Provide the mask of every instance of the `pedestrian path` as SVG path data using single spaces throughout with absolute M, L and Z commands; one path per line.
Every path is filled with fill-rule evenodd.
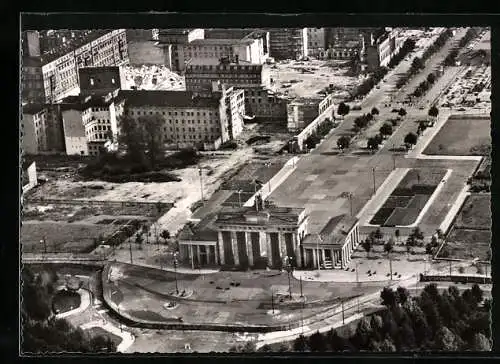
M 95 327 L 99 327 L 109 332 L 114 335 L 121 337 L 122 341 L 117 347 L 117 352 L 124 352 L 134 343 L 135 339 L 134 335 L 128 332 L 116 327 L 110 323 L 105 320 L 97 320 L 82 325 L 79 327 L 83 330 L 87 330 Z
M 91 301 L 90 294 L 87 290 L 83 289 L 80 289 L 76 291 L 80 296 L 81 300 L 80 301 L 80 305 L 79 307 L 69 311 L 57 314 L 55 318 L 66 318 L 66 317 L 82 313 L 83 312 L 90 306 Z

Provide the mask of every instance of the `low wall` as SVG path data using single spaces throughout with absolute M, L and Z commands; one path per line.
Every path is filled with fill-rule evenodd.
M 64 199 L 28 198 L 28 201 L 35 203 L 61 204 L 82 205 L 80 204 L 93 205 L 114 205 L 117 207 L 131 207 L 144 205 L 159 206 L 163 208 L 172 208 L 175 203 L 153 202 L 125 201 L 114 201 L 92 200 Z
M 302 150 L 304 142 L 317 128 L 321 122 L 328 118 L 332 115 L 332 111 L 334 111 L 335 105 L 331 105 L 321 114 L 302 130 L 299 134 L 295 136 L 295 140 L 297 141 L 299 150 Z
M 492 278 L 488 276 L 479 276 L 457 275 L 427 275 L 421 274 L 419 280 L 422 282 L 443 282 L 466 283 L 488 284 L 492 284 Z
M 271 194 L 273 190 L 274 190 L 283 183 L 283 182 L 295 169 L 298 161 L 301 158 L 297 157 L 293 157 L 288 160 L 285 164 L 268 182 L 263 185 L 257 193 L 252 196 L 249 200 L 245 202 L 244 206 L 249 207 L 253 206 L 256 194 L 261 194 L 264 199 Z

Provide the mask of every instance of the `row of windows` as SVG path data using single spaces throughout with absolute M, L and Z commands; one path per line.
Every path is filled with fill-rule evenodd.
M 102 131 L 111 130 L 111 126 L 106 126 L 96 125 L 98 126 L 93 126 L 86 130 L 86 132 L 87 134 L 91 132 L 98 131 Z
M 213 114 L 211 111 L 207 113 L 205 112 L 196 112 L 197 116 L 202 116 L 200 115 L 207 116 L 217 115 L 214 111 Z M 183 115 L 190 116 L 194 116 L 195 112 L 185 112 L 181 111 L 179 116 L 185 116 Z M 135 111 L 135 112 L 131 110 L 129 113 L 133 116 L 134 114 L 139 116 L 141 115 L 141 111 Z M 169 110 L 168 115 L 170 116 L 175 115 L 173 116 L 178 116 L 178 112 L 170 112 Z M 144 111 L 142 111 L 142 115 L 148 115 L 148 112 Z M 166 115 L 166 111 L 162 111 L 161 113 L 162 115 Z M 149 115 L 153 115 L 153 111 L 149 111 Z M 157 110 L 156 114 L 161 114 Z
M 210 127 L 210 132 L 220 132 L 220 128 L 218 127 Z M 186 128 L 183 127 L 183 128 L 176 127 L 175 129 L 177 133 L 178 132 L 183 131 L 181 132 L 186 132 Z M 201 130 L 198 128 L 194 128 L 188 127 L 188 132 L 195 132 Z M 173 126 L 168 129 L 173 132 L 174 130 Z M 207 133 L 208 131 L 208 127 L 205 127 L 204 129 Z M 165 132 L 167 131 L 167 127 L 164 127 L 163 130 Z
M 93 112 L 104 111 L 108 111 L 108 109 L 103 107 L 94 107 L 91 109 Z

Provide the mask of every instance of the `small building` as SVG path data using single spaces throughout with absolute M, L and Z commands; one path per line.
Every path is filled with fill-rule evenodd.
M 215 220 L 216 216 L 215 214 L 210 214 L 196 224 L 190 222 L 184 226 L 178 235 L 179 253 L 179 258 L 181 262 L 189 264 L 194 268 L 212 266 L 220 265 L 218 245 L 218 234 L 212 224 Z
M 318 268 L 318 261 L 321 268 L 328 269 L 345 269 L 351 259 L 351 255 L 360 243 L 358 219 L 345 215 L 340 215 L 335 217 L 331 218 L 319 234 L 311 234 L 306 236 L 303 242 L 303 251 L 304 249 L 303 260 L 300 266 L 307 268 Z
M 27 166 L 23 166 L 22 175 L 22 192 L 25 193 L 38 185 L 38 181 L 36 164 L 37 163 L 33 162 Z
M 284 260 L 287 256 L 292 258 L 292 264 L 296 265 L 302 260 L 300 247 L 302 239 L 307 233 L 308 216 L 304 208 L 294 208 L 270 206 L 266 206 L 261 196 L 256 195 L 254 206 L 248 207 L 224 209 L 220 211 L 214 224 L 218 234 L 217 240 L 218 244 L 219 264 L 224 266 L 247 267 L 262 267 L 281 268 Z
M 330 107 L 335 104 L 334 103 L 333 93 L 323 98 L 319 97 L 309 98 L 297 98 L 288 103 L 287 108 L 287 126 L 289 131 L 295 132 L 302 129 L 308 125 L 320 115 L 326 111 Z

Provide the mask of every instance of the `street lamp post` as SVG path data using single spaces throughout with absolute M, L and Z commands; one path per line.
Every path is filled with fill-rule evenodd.
M 241 197 L 242 190 L 239 190 L 237 191 L 238 195 L 239 207 L 240 207 L 242 206 Z
M 292 298 L 291 281 L 291 277 L 290 277 L 293 270 L 293 265 L 292 267 L 291 260 L 292 258 L 288 256 L 286 256 L 285 259 L 285 268 L 287 272 L 288 276 L 289 290 L 289 296 L 290 300 Z
M 173 255 L 174 273 L 175 281 L 176 293 L 178 296 L 179 292 L 178 286 L 177 273 L 177 253 L 176 251 Z
M 272 288 L 271 290 L 271 299 L 272 311 L 273 315 L 275 311 L 274 310 L 274 293 Z
M 373 184 L 373 192 L 374 196 L 376 192 L 376 187 L 375 172 L 375 167 L 372 167 Z
M 303 295 L 302 278 L 300 275 L 300 277 L 300 282 L 299 280 L 300 284 L 300 296 L 301 298 L 305 297 Z
M 317 259 L 317 263 L 318 275 L 320 271 L 320 266 L 319 249 L 319 244 L 320 240 L 321 242 L 323 241 L 320 234 L 318 232 L 317 236 L 318 236 L 316 247 L 317 247 L 316 252 Z

